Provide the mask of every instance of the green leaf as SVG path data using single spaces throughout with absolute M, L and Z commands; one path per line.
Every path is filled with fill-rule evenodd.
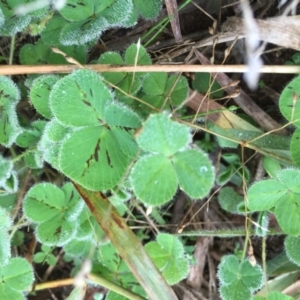
M 1 6 L 0 7 L 0 27 L 2 27 L 5 21 L 5 17 L 2 11 Z
M 28 147 L 31 148 L 35 147 L 40 138 L 45 127 L 47 122 L 42 120 L 41 120 L 36 121 L 31 123 L 31 127 L 27 129 L 27 128 L 18 136 L 16 140 L 16 144 L 21 147 L 26 148 Z
M 168 76 L 166 72 L 152 72 L 144 79 L 143 84 L 143 89 L 146 94 L 151 95 L 161 95 L 164 93 L 167 82 Z
M 6 265 L 11 256 L 10 247 L 10 239 L 8 231 L 9 230 L 11 225 L 12 225 L 12 221 L 7 210 L 1 207 L 0 208 L 0 218 L 1 222 L 0 227 L 0 262 L 1 266 Z
M 109 101 L 112 101 L 112 94 L 100 79 L 99 75 L 94 72 L 87 70 L 79 70 L 63 78 L 55 84 L 50 94 L 50 107 L 54 115 L 58 120 L 58 121 L 67 126 L 101 125 L 104 121 L 105 115 L 104 110 Z M 62 97 L 64 98 L 62 102 Z
M 228 166 L 225 166 L 221 164 L 219 170 L 216 180 L 217 184 L 221 186 L 228 182 L 230 180 L 231 180 L 235 171 L 233 166 L 232 165 Z
M 28 192 L 25 197 L 23 206 L 24 212 L 27 218 L 36 223 L 38 223 L 37 230 L 37 238 L 43 243 L 47 245 L 62 245 L 72 239 L 76 233 L 77 229 L 77 224 L 75 221 L 81 210 L 84 202 L 79 201 L 79 196 L 70 183 L 64 185 L 61 189 L 49 183 L 42 183 L 32 187 Z
M 290 192 L 296 193 L 300 193 L 300 170 L 298 169 L 285 169 L 278 172 L 277 177 L 287 188 Z
M 276 204 L 275 209 L 275 214 L 279 224 L 283 231 L 288 234 L 294 236 L 300 235 L 300 229 L 298 225 L 299 223 L 300 225 L 300 203 L 299 194 L 289 192 L 283 196 L 281 198 Z
M 95 245 L 92 241 L 88 240 L 79 240 L 75 238 L 73 238 L 73 239 L 65 244 L 64 245 L 64 250 L 66 254 L 75 259 L 78 258 L 86 258 L 90 257 L 91 253 L 91 249 L 95 249 Z
M 18 180 L 17 173 L 14 171 L 13 170 L 10 176 L 6 182 L 2 185 L 4 189 L 5 190 L 9 193 L 16 193 L 18 189 L 19 182 Z
M 281 169 L 281 167 L 278 161 L 275 159 L 268 156 L 264 156 L 263 159 L 263 164 L 264 168 L 268 174 L 271 178 L 276 178 L 277 176 L 278 171 L 282 170 Z
M 187 259 L 184 256 L 184 249 L 182 244 L 178 238 L 169 234 L 161 233 L 157 237 L 157 242 L 151 242 L 145 245 L 145 248 L 156 265 L 162 272 L 164 277 L 170 285 L 175 284 L 186 277 L 188 273 L 189 267 Z
M 46 27 L 42 32 L 41 34 L 41 38 L 45 44 L 52 46 L 61 46 L 60 39 L 60 35 L 62 28 L 68 23 L 64 18 L 55 15 L 47 22 Z
M 234 300 L 247 299 L 251 299 L 251 292 L 242 281 L 236 281 L 228 285 L 220 287 L 220 294 L 223 300 Z
M 44 183 L 36 185 L 29 190 L 25 197 L 23 206 L 24 212 L 29 219 L 34 222 L 43 222 L 51 219 L 59 213 L 59 211 L 63 209 L 65 204 L 64 194 L 61 189 L 54 185 L 49 183 Z
M 0 231 L 3 230 L 8 230 L 12 224 L 12 220 L 11 220 L 9 215 L 6 209 L 5 209 L 1 207 L 0 208 L 0 217 L 1 221 L 0 226 Z
M 282 183 L 277 180 L 273 179 L 269 179 L 267 180 L 263 180 L 256 183 L 252 185 L 249 189 L 247 193 L 248 201 L 248 206 L 250 210 L 257 211 L 261 211 L 271 209 L 278 202 L 281 197 L 285 195 L 287 191 L 287 187 Z
M 9 212 L 11 212 L 15 205 L 18 197 L 16 193 L 12 194 L 10 194 L 0 193 L 0 207 L 4 208 Z
M 261 267 L 258 265 L 252 266 L 248 260 L 245 260 L 240 263 L 237 257 L 233 255 L 227 255 L 222 258 L 219 268 L 218 274 L 221 285 L 220 292 L 223 299 L 248 299 L 252 292 L 260 288 L 263 282 L 263 273 Z M 244 298 L 246 294 L 248 298 Z
M 20 92 L 17 86 L 11 79 L 11 78 L 4 76 L 0 76 L 0 107 L 7 103 L 14 103 L 16 104 L 20 99 Z
M 36 263 L 44 263 L 46 258 L 47 254 L 43 252 L 39 252 L 35 254 L 34 253 L 33 261 Z
M 14 103 L 6 103 L 2 108 L 2 112 L 0 109 L 0 144 L 8 148 L 13 144 L 17 137 L 22 131 L 21 127 L 19 126 L 18 119 L 16 112 L 16 108 Z
M 0 143 L 6 147 L 10 147 L 14 142 L 16 138 L 22 131 L 19 125 L 18 118 L 16 112 L 16 105 L 20 98 L 20 93 L 18 88 L 10 78 L 4 76 L 0 76 Z
M 5 13 L 5 11 L 3 11 L 6 18 L 4 23 L 0 28 L 0 35 L 8 36 L 12 36 L 18 34 L 16 33 L 21 32 L 26 29 L 27 26 L 29 25 L 32 18 L 31 16 L 27 15 L 20 16 L 16 17 L 17 16 L 12 13 L 14 13 L 14 9 L 9 9 L 11 12 L 8 17 Z M 3 10 L 3 5 L 2 8 Z
M 17 230 L 14 234 L 12 238 L 11 243 L 14 246 L 22 246 L 20 245 L 24 244 L 25 236 L 24 232 L 20 230 Z
M 146 2 L 142 0 L 133 0 L 133 2 L 135 6 L 143 18 L 148 19 L 153 19 L 157 17 L 162 6 L 162 1 L 160 0 L 147 0 Z
M 299 150 L 300 142 L 300 129 L 296 129 L 292 136 L 291 142 L 290 146 L 291 156 L 296 166 L 300 167 L 300 148 Z
M 70 131 L 71 130 L 67 127 L 58 122 L 56 119 L 52 119 L 49 123 L 48 121 L 44 131 L 44 135 L 46 135 L 49 140 L 53 142 L 60 142 Z
M 133 6 L 133 8 L 129 14 L 128 13 L 127 19 L 122 22 L 122 27 L 123 27 L 127 28 L 132 27 L 136 25 L 138 20 L 138 15 L 137 11 Z
M 282 114 L 288 121 L 296 121 L 292 123 L 298 127 L 300 126 L 300 103 L 299 99 L 300 93 L 300 76 L 297 76 L 285 87 L 280 96 L 279 101 L 279 107 Z
M 223 97 L 224 95 L 224 91 L 219 83 L 208 73 L 195 73 L 195 78 L 192 83 L 193 89 L 197 90 L 199 93 L 204 94 L 208 93 L 209 97 L 214 99 L 218 99 Z
M 5 159 L 1 154 L 0 156 L 0 186 L 4 184 L 9 178 L 10 177 L 13 170 L 13 162 L 10 160 Z
M 1 266 L 6 265 L 8 262 L 11 256 L 11 251 L 10 238 L 8 232 L 8 230 L 3 230 L 3 228 L 0 232 L 0 262 Z M 1 296 L 1 292 L 0 294 Z
M 59 45 L 59 50 L 60 50 L 70 57 L 82 64 L 86 64 L 86 54 L 87 50 L 86 46 L 76 46 L 78 45 L 72 46 L 65 46 Z M 65 57 L 60 54 L 52 52 L 50 53 L 49 60 L 49 64 L 70 64 Z
M 136 113 L 126 106 L 120 103 L 116 102 L 106 106 L 105 111 L 105 119 L 107 123 L 111 126 L 120 126 L 124 127 L 137 128 L 141 127 L 141 120 L 139 116 Z
M 131 183 L 135 193 L 138 198 L 143 202 L 154 206 L 163 204 L 169 201 L 174 195 L 177 189 L 178 183 L 177 177 L 173 167 L 169 159 L 159 154 L 154 155 L 150 155 L 141 157 L 136 163 L 133 168 L 131 174 Z
M 286 253 L 290 261 L 291 261 L 297 265 L 300 266 L 300 251 L 299 253 L 300 245 L 300 238 L 298 235 L 297 237 L 291 236 L 287 236 L 284 244 Z
M 35 45 L 31 44 L 26 44 L 22 46 L 19 53 L 19 57 L 21 64 L 25 65 L 29 65 L 44 64 L 48 63 L 50 54 L 51 52 L 50 48 L 46 45 L 44 44 L 42 40 L 39 40 Z
M 202 198 L 206 196 L 209 192 L 213 185 L 214 181 L 214 170 L 211 163 L 206 154 L 199 150 L 193 149 L 189 149 L 181 152 L 176 153 L 172 159 L 174 166 L 178 179 L 180 187 L 187 195 L 194 199 Z
M 104 52 L 106 53 L 102 54 L 98 60 L 98 63 L 101 64 L 122 65 L 124 65 L 124 61 L 120 54 L 119 54 L 115 52 Z M 126 74 L 125 72 L 106 72 L 101 74 L 104 78 L 106 80 L 111 83 L 115 85 L 122 81 L 125 78 Z
M 66 3 L 59 11 L 62 16 L 69 21 L 73 22 L 74 21 L 78 21 L 85 20 L 91 16 L 97 11 L 97 6 L 100 5 L 94 2 L 96 1 L 90 0 L 85 0 L 80 2 L 76 0 L 67 0 Z M 108 1 L 103 1 L 106 2 Z
M 141 148 L 154 153 L 159 153 L 166 156 L 171 156 L 181 149 L 183 149 L 189 144 L 190 140 L 189 128 L 183 125 L 177 123 L 171 120 L 163 113 L 159 114 L 154 114 L 150 116 L 144 124 L 142 131 L 137 138 L 137 141 Z
M 135 96 L 140 89 L 141 87 L 141 78 L 132 74 L 128 74 L 118 85 L 118 89 L 115 90 L 116 96 L 120 101 L 130 105 L 131 104 L 132 104 L 134 100 L 131 96 Z M 134 74 L 137 75 L 137 73 Z
M 168 80 L 165 88 L 164 95 L 166 97 L 170 96 L 170 101 L 172 105 L 180 105 L 187 97 L 189 88 L 187 80 L 184 76 L 180 76 L 178 80 L 178 75 L 172 75 Z
M 76 236 L 77 239 L 81 241 L 85 241 L 89 240 L 95 243 L 102 244 L 103 244 L 107 242 L 106 235 L 93 216 L 89 210 L 85 205 L 84 208 L 77 219 L 79 222 L 79 227 Z
M 1 281 L 0 286 L 0 291 L 1 299 L 4 300 L 12 300 L 10 299 L 19 300 L 25 300 L 24 295 L 20 292 L 16 290 L 11 288 L 6 283 L 2 283 Z
M 61 169 L 63 173 L 90 190 L 96 191 L 111 188 L 118 184 L 137 152 L 137 147 L 129 134 L 123 129 L 122 139 L 126 146 L 124 150 L 118 141 L 114 133 L 121 134 L 117 128 L 108 129 L 104 127 L 95 126 L 97 127 L 85 127 L 73 132 L 62 142 L 59 160 Z
M 221 189 L 218 196 L 218 200 L 220 205 L 222 209 L 233 214 L 239 213 L 238 207 L 237 207 L 241 202 L 242 204 L 244 200 L 242 196 L 236 193 L 232 187 L 225 187 Z
M 34 278 L 32 268 L 32 266 L 23 258 L 15 257 L 17 258 L 14 258 L 10 259 L 9 263 L 1 268 L 0 273 L 1 282 L 3 282 L 12 289 L 21 291 L 27 289 L 33 282 Z
M 128 47 L 125 53 L 125 64 L 132 65 L 151 65 L 152 63 L 151 59 L 146 50 L 142 45 L 134 44 L 132 44 L 132 45 Z M 144 72 L 137 72 L 136 71 L 135 76 L 142 76 L 148 74 Z
M 59 38 L 60 43 L 66 46 L 75 45 L 83 45 L 93 41 L 97 39 L 101 33 L 109 28 L 109 24 L 105 18 L 98 14 L 91 18 L 80 21 L 73 22 L 66 25 L 62 28 L 60 35 L 60 40 Z
M 113 3 L 102 12 L 103 16 L 111 26 L 122 26 L 123 28 L 123 22 L 126 21 L 131 12 L 133 7 L 132 2 L 132 0 L 117 0 Z

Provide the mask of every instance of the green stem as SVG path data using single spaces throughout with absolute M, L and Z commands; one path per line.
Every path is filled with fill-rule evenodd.
M 120 286 L 98 275 L 92 274 L 91 273 L 87 275 L 88 279 L 95 283 L 119 294 L 130 299 L 135 300 L 144 300 L 146 299 L 132 292 L 127 290 Z
M 214 230 L 206 230 L 188 231 L 176 234 L 176 236 L 191 236 L 196 237 L 194 236 L 211 237 L 228 238 L 237 237 L 241 237 L 246 236 L 246 232 L 245 228 L 238 228 L 240 229 L 236 229 L 230 230 L 232 229 Z M 268 233 L 267 231 L 267 236 L 283 235 L 287 234 L 281 231 L 269 229 Z M 252 236 L 256 235 L 256 233 L 254 229 L 248 229 L 248 236 Z
M 15 154 L 13 161 L 12 159 L 13 163 L 14 163 L 18 161 L 27 155 L 28 153 L 36 151 L 36 149 L 29 149 L 27 150 L 21 154 L 17 156 Z
M 247 218 L 246 220 L 247 224 L 246 227 L 247 225 L 247 230 L 245 230 L 245 240 L 244 247 L 242 255 L 242 257 L 241 261 L 244 261 L 246 257 L 247 253 L 248 245 L 248 241 L 250 237 L 250 225 L 251 227 L 250 221 L 249 223 Z
M 13 63 L 13 58 L 15 47 L 15 35 L 13 35 L 11 39 L 10 50 L 9 61 L 9 65 L 12 65 Z
M 263 237 L 262 240 L 262 265 L 264 273 L 265 279 L 265 285 L 267 293 L 269 293 L 268 281 L 267 274 L 266 257 L 266 237 Z

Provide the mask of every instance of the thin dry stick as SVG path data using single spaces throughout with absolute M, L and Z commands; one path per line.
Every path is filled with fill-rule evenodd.
M 177 1 L 175 0 L 165 0 L 165 2 L 172 29 L 175 39 L 177 43 L 181 43 L 183 40 L 180 27 L 179 17 L 178 12 Z
M 247 65 L 171 65 L 170 64 L 164 65 L 153 65 L 127 66 L 101 65 L 83 65 L 83 68 L 103 73 L 106 72 L 206 72 L 210 73 L 214 72 L 231 73 L 245 73 L 247 70 Z M 33 65 L 6 65 L 0 67 L 0 75 L 9 75 L 32 74 L 64 73 L 71 73 L 71 72 L 79 69 L 79 67 L 75 65 L 43 65 L 39 66 Z M 300 66 L 280 65 L 272 65 L 268 66 L 261 66 L 260 73 L 295 74 L 300 73 Z

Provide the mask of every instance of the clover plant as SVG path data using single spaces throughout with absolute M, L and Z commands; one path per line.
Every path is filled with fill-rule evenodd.
M 104 72 L 100 74 L 83 65 L 89 63 L 116 65 L 152 65 L 152 58 L 140 42 L 130 45 L 121 53 L 107 51 L 90 63 L 88 53 L 106 29 L 132 27 L 140 17 L 147 20 L 157 18 L 162 6 L 162 0 L 81 0 L 66 0 L 64 5 L 59 5 L 58 1 L 47 2 L 36 9 L 32 0 L 2 0 L 0 4 L 0 35 L 14 37 L 17 33 L 32 34 L 34 42 L 22 45 L 18 54 L 19 62 L 24 65 L 69 64 L 71 58 L 80 68 L 70 74 L 29 75 L 25 82 L 19 79 L 0 76 L 0 145 L 4 150 L 0 158 L 0 299 L 25 299 L 34 282 L 33 266 L 24 258 L 16 256 L 11 247 L 24 242 L 23 227 L 34 233 L 39 244 L 33 258 L 34 264 L 56 265 L 57 246 L 64 251 L 63 259 L 73 265 L 71 276 L 81 277 L 88 283 L 102 280 L 100 284 L 110 288 L 107 299 L 126 299 L 125 297 L 146 297 L 157 299 L 161 296 L 151 290 L 141 275 L 145 275 L 144 262 L 150 266 L 148 279 L 163 285 L 165 299 L 175 299 L 171 286 L 186 278 L 189 271 L 188 237 L 201 235 L 228 237 L 246 235 L 244 250 L 240 255 L 224 255 L 218 269 L 219 289 L 222 299 L 290 299 L 279 292 L 271 292 L 265 296 L 253 295 L 265 284 L 266 270 L 245 255 L 250 235 L 256 235 L 264 241 L 270 232 L 269 219 L 273 213 L 286 237 L 284 245 L 288 259 L 299 267 L 300 205 L 300 156 L 299 151 L 300 127 L 300 76 L 295 77 L 284 89 L 280 97 L 279 108 L 291 129 L 292 137 L 266 133 L 240 119 L 241 127 L 222 128 L 210 123 L 198 127 L 218 136 L 217 141 L 203 149 L 194 142 L 195 127 L 184 122 L 181 109 L 189 93 L 189 83 L 183 75 L 170 75 L 165 72 Z M 184 232 L 185 240 L 162 229 L 151 242 L 152 233 L 139 230 L 134 234 L 121 217 L 133 216 L 137 220 L 131 207 L 146 207 L 148 215 L 161 225 L 166 225 L 165 215 L 160 211 L 161 206 L 172 203 L 180 190 L 192 201 L 208 197 L 216 182 L 220 186 L 218 197 L 220 207 L 228 213 L 244 215 L 252 223 L 246 228 L 237 230 Z M 250 172 L 234 149 L 239 145 L 246 146 L 248 141 L 249 147 L 264 154 L 263 165 L 268 177 L 251 184 Z M 223 97 L 224 92 L 210 75 L 198 73 L 192 84 L 195 89 L 216 99 Z M 222 154 L 220 168 L 215 169 L 208 152 L 217 149 L 217 145 L 233 150 Z M 33 115 L 26 118 L 20 114 L 19 101 L 29 98 Z M 134 247 L 143 254 L 144 260 L 124 254 L 127 247 Z M 122 243 L 115 243 L 110 230 L 115 227 L 124 234 Z M 83 289 L 77 286 L 69 297 L 74 299 L 83 293 Z M 104 215 L 100 214 L 103 203 L 107 209 Z M 99 207 L 91 200 L 92 196 L 99 200 Z M 82 269 L 88 261 L 91 265 L 86 271 Z M 53 51 L 53 47 L 59 48 L 63 55 Z M 27 182 L 30 173 L 35 182 Z M 127 240 L 128 232 L 135 238 Z M 140 267 L 131 268 L 135 262 Z

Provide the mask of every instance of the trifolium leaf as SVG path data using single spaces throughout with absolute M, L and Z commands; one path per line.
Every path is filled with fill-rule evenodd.
M 139 12 L 142 17 L 146 19 L 152 19 L 157 17 L 161 8 L 162 4 L 162 1 L 160 0 L 149 0 L 145 1 L 141 0 L 133 0 L 133 2 L 135 6 Z
M 129 133 L 123 130 L 122 140 L 127 147 L 123 150 L 114 133 L 115 131 L 119 132 L 119 128 L 113 128 L 109 129 L 103 126 L 95 126 L 93 127 L 85 127 L 73 132 L 63 141 L 60 151 L 59 164 L 63 173 L 88 189 L 96 191 L 111 188 L 118 184 L 137 152 L 137 147 Z
M 294 121 L 296 122 L 292 123 L 298 127 L 300 127 L 300 100 L 299 102 L 300 90 L 299 88 L 300 84 L 300 76 L 298 76 L 292 80 L 284 89 L 281 94 L 279 100 L 279 107 L 282 114 L 288 121 Z
M 115 52 L 104 52 L 106 53 L 102 54 L 98 60 L 98 63 L 101 64 L 122 65 L 124 64 L 124 61 L 120 54 L 119 54 Z M 112 72 L 106 72 L 101 74 L 104 78 L 106 80 L 111 83 L 116 85 L 117 84 L 121 81 L 123 80 L 126 75 L 126 73 L 124 72 L 116 72 L 118 73 Z
M 20 93 L 18 88 L 10 78 L 4 76 L 0 76 L 0 143 L 6 147 L 10 147 L 14 142 L 16 138 L 22 131 L 22 130 L 19 124 L 18 119 L 16 112 L 16 105 L 20 98 Z
M 141 132 L 137 138 L 137 141 L 141 148 L 148 151 L 155 153 L 159 153 L 166 156 L 171 156 L 181 149 L 185 148 L 189 144 L 191 137 L 189 132 L 189 128 L 183 125 L 177 123 L 169 119 L 165 114 L 161 113 L 162 114 L 153 114 L 147 119 Z
M 11 248 L 10 239 L 9 235 L 8 230 L 3 230 L 3 228 L 0 232 L 0 262 L 1 266 L 3 266 L 7 264 L 11 256 Z M 0 294 L 1 296 L 1 291 Z M 1 215 L 1 211 L 0 213 Z
M 288 188 L 282 183 L 277 180 L 273 179 L 266 179 L 268 180 L 263 180 L 256 183 L 252 185 L 249 189 L 247 193 L 248 201 L 248 206 L 250 210 L 256 211 L 260 211 L 267 210 L 275 206 L 277 202 L 282 196 L 286 194 Z
M 184 256 L 184 249 L 182 244 L 177 237 L 170 235 L 171 234 L 160 233 L 157 237 L 157 242 L 151 242 L 145 245 L 145 248 L 148 253 L 158 268 L 161 270 L 164 277 L 170 285 L 175 284 L 186 277 L 188 273 L 189 269 L 189 265 L 187 260 Z
M 79 70 L 63 78 L 56 83 L 50 93 L 50 107 L 52 112 L 59 122 L 67 126 L 75 126 L 100 125 L 105 121 L 105 115 L 104 110 L 107 104 L 112 101 L 112 94 L 100 79 L 99 75 L 97 73 L 87 70 Z
M 52 117 L 52 113 L 50 108 L 49 105 L 49 100 L 50 92 L 55 83 L 59 80 L 59 77 L 54 75 L 45 75 L 40 77 L 39 77 L 34 80 L 30 91 L 30 99 L 35 108 L 40 114 L 46 118 L 50 119 Z
M 166 72 L 152 72 L 154 73 L 150 73 L 149 76 L 146 77 L 143 82 L 143 89 L 146 94 L 151 95 L 159 95 L 163 94 L 165 90 L 165 86 L 167 82 L 168 76 Z
M 291 142 L 290 146 L 291 156 L 296 166 L 300 167 L 300 151 L 299 147 L 300 139 L 300 129 L 296 129 L 292 136 Z
M 55 245 L 59 246 L 64 244 L 73 238 L 77 231 L 77 226 L 76 217 L 80 213 L 82 206 L 80 202 L 80 198 L 77 192 L 70 183 L 64 185 L 61 189 L 50 183 L 42 183 L 34 186 L 29 190 L 25 197 L 23 207 L 26 217 L 32 221 L 38 224 L 37 229 L 37 236 L 40 241 L 46 245 Z
M 123 22 L 127 20 L 133 7 L 132 0 L 117 0 L 104 10 L 101 14 L 107 21 L 111 26 L 121 26 Z
M 12 221 L 7 210 L 1 207 L 0 208 L 0 218 L 1 222 L 0 227 L 0 262 L 1 266 L 6 265 L 11 256 L 10 245 L 10 238 L 8 232 L 12 223 Z
M 242 196 L 236 193 L 232 187 L 225 187 L 221 189 L 218 196 L 218 200 L 220 205 L 222 209 L 233 214 L 239 213 L 238 209 L 238 205 L 245 202 Z
M 95 6 L 94 1 L 85 0 L 80 2 L 75 0 L 68 0 L 66 4 L 59 11 L 60 14 L 67 20 L 72 22 L 77 21 L 85 20 L 89 17 L 93 15 L 95 12 Z
M 139 116 L 136 113 L 126 106 L 121 104 L 121 103 L 114 102 L 106 106 L 105 111 L 105 118 L 106 122 L 112 126 L 117 126 L 133 128 L 137 128 L 141 127 L 141 120 Z
M 171 162 L 168 158 L 160 154 L 144 156 L 137 161 L 132 170 L 131 175 L 131 182 L 136 196 L 143 202 L 153 206 L 157 205 L 161 205 L 169 201 L 174 195 L 177 189 L 178 184 L 178 180 L 175 172 Z
M 66 46 L 75 45 L 83 45 L 96 39 L 100 36 L 102 32 L 108 29 L 110 25 L 106 19 L 100 14 L 86 20 L 83 20 L 70 23 L 64 26 L 60 34 L 60 43 Z
M 13 164 L 11 160 L 5 159 L 1 154 L 0 156 L 0 186 L 4 184 L 6 184 L 5 183 L 11 175 L 11 173 L 13 169 Z
M 283 169 L 277 173 L 277 178 L 286 186 L 288 190 L 294 193 L 300 193 L 300 170 L 298 169 Z
M 170 103 L 173 105 L 179 105 L 187 98 L 188 94 L 189 86 L 188 88 L 188 83 L 187 79 L 183 76 L 178 77 L 178 75 L 172 75 L 168 80 L 165 89 L 164 93 L 164 97 L 168 97 L 168 95 L 170 99 Z
M 21 64 L 28 65 L 40 64 L 44 64 L 48 63 L 51 51 L 49 47 L 50 46 L 45 45 L 42 40 L 40 40 L 35 44 L 27 44 L 23 45 L 19 53 L 19 57 Z
M 218 276 L 221 284 L 220 293 L 223 299 L 249 299 L 249 296 L 255 291 L 260 288 L 263 282 L 263 275 L 262 268 L 258 265 L 252 266 L 248 259 L 240 262 L 236 256 L 232 255 L 227 255 L 223 257 L 219 266 Z M 236 298 L 239 296 L 241 298 Z M 247 296 L 248 298 L 244 298 Z
M 213 186 L 215 176 L 214 175 L 214 169 L 210 161 L 205 153 L 199 150 L 193 149 L 188 149 L 175 154 L 172 160 L 178 179 L 180 188 L 188 195 L 193 199 L 197 199 L 205 197 Z
M 11 258 L 7 265 L 1 268 L 0 273 L 1 282 L 6 284 L 11 288 L 15 290 L 21 291 L 27 289 L 32 283 L 34 278 L 33 275 L 32 267 L 26 259 L 19 257 L 13 257 L 15 258 Z
M 46 27 L 42 32 L 41 34 L 41 38 L 45 44 L 52 46 L 60 46 L 61 44 L 59 38 L 60 40 L 60 33 L 63 27 L 68 23 L 65 19 L 60 16 L 55 15 L 47 22 Z
M 143 46 L 135 44 L 129 46 L 126 51 L 125 54 L 125 64 L 134 65 L 151 65 L 152 63 L 152 61 L 146 50 Z M 138 72 L 134 74 L 136 75 L 134 76 L 143 76 L 147 74 L 148 73 L 142 72 Z
M 300 238 L 299 236 L 295 237 L 291 236 L 287 236 L 284 243 L 285 247 L 285 250 L 288 257 L 291 261 L 299 266 L 300 266 L 300 250 L 299 252 L 300 246 Z
M 300 204 L 299 193 L 294 193 L 288 192 L 280 198 L 275 207 L 275 214 L 279 224 L 283 231 L 288 234 L 293 236 L 297 236 L 300 235 L 300 229 L 298 225 L 300 221 Z

